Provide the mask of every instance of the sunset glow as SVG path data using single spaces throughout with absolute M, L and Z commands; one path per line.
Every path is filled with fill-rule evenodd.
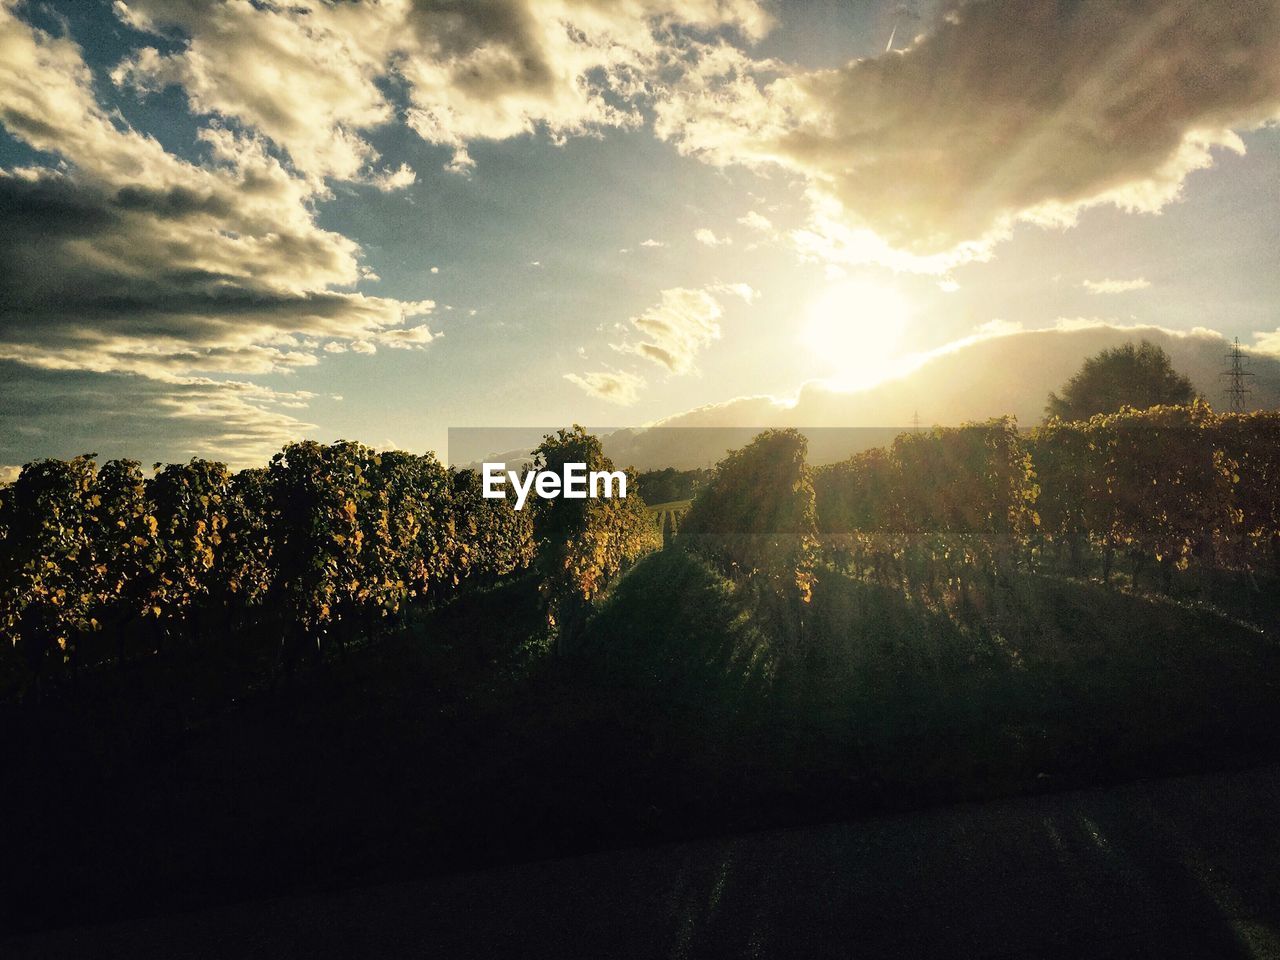
M 900 358 L 900 347 L 912 315 L 910 305 L 896 289 L 861 280 L 838 283 L 822 292 L 807 306 L 802 339 L 824 377 L 834 386 L 845 389 L 870 385 L 891 374 Z

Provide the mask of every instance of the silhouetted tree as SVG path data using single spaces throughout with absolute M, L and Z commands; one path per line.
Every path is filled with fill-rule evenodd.
M 1175 370 L 1167 353 L 1157 345 L 1144 340 L 1139 346 L 1129 343 L 1102 351 L 1086 360 L 1080 370 L 1064 385 L 1061 397 L 1051 391 L 1046 408 L 1047 415 L 1065 420 L 1082 420 L 1099 413 L 1114 413 L 1126 405 L 1141 411 L 1157 405 L 1185 405 L 1195 400 L 1196 392 L 1190 380 Z

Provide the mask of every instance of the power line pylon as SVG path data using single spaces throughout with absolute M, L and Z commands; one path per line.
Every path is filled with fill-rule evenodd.
M 917 434 L 920 433 L 920 419 L 918 411 L 917 409 L 913 414 L 913 432 Z
M 1246 409 L 1246 398 L 1253 392 L 1247 385 L 1247 379 L 1256 375 L 1247 369 L 1248 360 L 1241 350 L 1238 337 L 1235 337 L 1227 358 L 1230 367 L 1220 375 L 1227 380 L 1226 390 L 1230 411 L 1234 413 L 1243 413 Z

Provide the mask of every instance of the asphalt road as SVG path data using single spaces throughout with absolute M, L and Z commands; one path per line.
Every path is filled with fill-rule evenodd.
M 569 958 L 803 957 L 808 958 L 1027 957 L 1280 958 L 1280 766 L 1249 771 L 1146 782 L 1111 788 L 958 806 L 905 816 L 604 854 L 326 895 L 241 904 L 232 908 L 53 933 L 0 944 L 3 958 L 119 957 L 123 960 L 199 958 Z

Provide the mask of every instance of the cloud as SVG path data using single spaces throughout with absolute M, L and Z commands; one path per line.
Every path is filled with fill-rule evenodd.
M 369 170 L 379 157 L 364 133 L 390 121 L 395 113 L 379 86 L 391 78 L 404 86 L 408 100 L 405 121 L 426 141 L 452 148 L 451 170 L 466 171 L 474 164 L 467 149 L 473 141 L 505 139 L 543 129 L 556 141 L 606 128 L 639 126 L 643 119 L 635 102 L 657 64 L 662 38 L 677 26 L 705 30 L 730 27 L 751 40 L 763 35 L 771 21 L 757 0 L 391 0 L 359 4 L 298 0 L 290 2 L 130 0 L 115 4 L 119 16 L 135 28 L 177 39 L 179 49 L 165 54 L 148 47 L 122 62 L 112 74 L 116 82 L 147 91 L 179 84 L 196 112 L 236 119 L 284 148 L 299 171 L 316 177 L 381 178 Z
M 662 290 L 660 302 L 630 320 L 630 325 L 641 338 L 612 345 L 617 351 L 636 355 L 662 366 L 670 373 L 681 374 L 694 370 L 696 357 L 703 347 L 719 338 L 723 307 L 713 293 L 728 293 L 739 296 L 750 304 L 756 292 L 746 284 L 718 285 L 703 289 L 681 287 Z
M 805 247 L 816 255 L 942 273 L 959 263 L 985 258 L 1018 220 L 1060 226 L 1072 224 L 1082 208 L 1107 202 L 1129 211 L 1155 211 L 1177 198 L 1187 173 L 1212 165 L 1212 147 L 1244 150 L 1234 131 L 1254 127 L 1280 114 L 1280 6 L 1246 0 L 1207 4 L 1189 0 L 1138 0 L 1120 5 L 1102 0 L 989 0 L 959 4 L 905 50 L 829 70 L 799 71 L 773 61 L 755 61 L 723 42 L 692 47 L 682 76 L 658 96 L 655 130 L 683 153 L 713 164 L 785 169 L 805 181 L 815 213 Z
M 155 460 L 181 461 L 196 456 L 225 460 L 234 466 L 261 465 L 286 442 L 315 430 L 314 425 L 297 418 L 294 412 L 305 408 L 313 397 L 306 393 L 283 393 L 245 382 L 223 382 L 199 378 L 169 383 L 131 374 L 97 373 L 80 370 L 43 370 L 0 359 L 0 462 L 22 462 L 28 460 L 34 447 L 43 456 L 67 457 L 93 451 L 105 458 L 127 456 L 149 462 Z
M 236 119 L 284 148 L 297 170 L 316 178 L 358 179 L 363 171 L 375 185 L 403 185 L 404 171 L 375 173 L 368 171 L 379 155 L 359 132 L 391 121 L 394 112 L 375 82 L 385 69 L 383 39 L 386 29 L 378 4 L 366 9 L 318 3 L 257 4 L 241 0 L 172 3 L 167 0 L 131 0 L 114 4 L 118 15 L 133 28 L 178 40 L 176 51 L 163 54 L 153 47 L 144 47 L 118 65 L 112 73 L 114 83 L 148 93 L 176 84 L 185 91 L 193 113 Z
M 748 284 L 739 282 L 740 283 L 714 284 L 707 289 L 713 293 L 722 293 L 737 296 L 748 304 L 753 304 L 760 296 L 760 292 Z
M 1253 334 L 1255 341 L 1254 349 L 1259 352 L 1280 356 L 1280 327 L 1275 330 L 1270 332 L 1257 332 Z
M 654 248 L 667 246 L 664 242 L 659 241 L 655 239 L 650 238 L 640 242 L 639 246 L 649 248 Z
M 1081 285 L 1093 295 L 1109 294 L 1116 294 L 1146 289 L 1151 286 L 1150 282 L 1143 277 L 1126 280 L 1105 279 L 1098 281 L 1084 280 Z
M 739 218 L 737 222 L 755 231 L 770 234 L 774 233 L 774 227 L 771 221 L 766 217 L 756 211 L 752 210 L 743 216 Z
M 416 173 L 407 163 L 403 163 L 394 171 L 387 170 L 374 175 L 371 180 L 372 185 L 382 192 L 392 192 L 413 185 L 417 179 Z
M 635 402 L 646 381 L 638 375 L 622 371 L 597 371 L 580 375 L 572 373 L 565 374 L 565 379 L 580 387 L 583 391 L 596 398 L 620 405 L 629 405 Z
M 94 97 L 91 75 L 77 46 L 68 38 L 51 36 L 22 23 L 5 3 L 0 6 L 0 124 L 30 148 L 62 158 L 56 166 L 0 170 L 0 206 L 7 228 L 0 237 L 0 357 L 46 368 L 142 373 L 167 380 L 197 373 L 244 374 L 286 370 L 315 363 L 312 337 L 360 339 L 403 324 L 416 305 L 350 291 L 362 277 L 361 250 L 351 239 L 316 225 L 313 203 L 322 196 L 320 185 L 288 172 L 259 139 L 216 126 L 198 132 L 209 160 L 201 165 L 179 158 L 103 109 Z
M 377 342 L 393 349 L 421 349 L 442 335 L 433 333 L 425 324 L 409 328 L 399 328 L 383 331 L 376 335 Z
M 707 246 L 712 247 L 731 244 L 731 238 L 727 237 L 718 237 L 713 231 L 708 228 L 700 228 L 694 231 L 694 237 L 698 242 Z
M 752 40 L 763 36 L 771 20 L 756 0 L 482 0 L 468 4 L 420 2 L 410 5 L 408 19 L 414 44 L 397 68 L 409 86 L 408 124 L 426 141 L 453 147 L 452 169 L 463 171 L 473 165 L 466 146 L 476 140 L 503 139 L 543 129 L 556 140 L 608 127 L 638 127 L 643 119 L 633 101 L 658 63 L 660 37 L 676 26 L 710 29 L 731 26 Z
M 639 337 L 609 344 L 618 353 L 637 356 L 656 364 L 672 375 L 696 371 L 696 357 L 704 347 L 721 336 L 720 321 L 725 310 L 716 295 L 736 296 L 751 305 L 759 296 L 759 292 L 746 283 L 716 283 L 701 289 L 681 287 L 662 290 L 659 302 L 631 319 L 627 324 L 615 324 L 616 329 L 630 331 Z M 637 374 L 619 371 L 598 371 L 584 375 L 566 374 L 566 378 L 593 396 L 624 405 L 634 403 L 647 381 Z M 585 359 L 586 351 L 580 347 L 577 354 Z

